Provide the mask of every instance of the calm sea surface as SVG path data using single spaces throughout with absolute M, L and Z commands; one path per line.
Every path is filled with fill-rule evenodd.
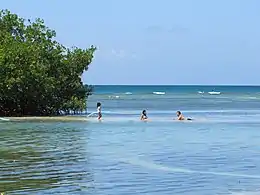
M 129 194 L 164 195 L 182 194 L 187 195 L 214 195 L 237 194 L 256 195 L 260 194 L 260 87 L 203 86 L 96 86 L 94 95 L 89 98 L 88 105 L 88 113 L 95 112 L 97 100 L 101 102 L 104 120 L 99 123 L 95 117 L 89 117 L 87 122 L 24 122 L 0 121 L 0 191 L 9 194 L 43 195 L 50 194 L 127 195 Z M 185 116 L 193 118 L 194 121 L 179 122 L 173 120 L 176 110 L 181 110 Z M 143 109 L 147 110 L 150 121 L 146 122 L 139 121 L 140 113 Z M 221 93 L 216 95 L 208 94 L 213 91 Z

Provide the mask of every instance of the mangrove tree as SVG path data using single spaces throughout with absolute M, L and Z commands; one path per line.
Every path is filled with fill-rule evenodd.
M 55 40 L 56 32 L 50 28 L 46 27 L 42 19 L 37 19 L 34 21 L 24 19 L 15 14 L 3 9 L 0 13 L 0 116 L 45 116 L 58 115 L 72 111 L 76 112 L 85 110 L 87 105 L 87 98 L 91 93 L 92 88 L 84 85 L 81 80 L 81 76 L 85 70 L 86 72 L 92 60 L 96 49 L 93 45 L 86 49 L 82 49 L 75 47 L 67 48 Z

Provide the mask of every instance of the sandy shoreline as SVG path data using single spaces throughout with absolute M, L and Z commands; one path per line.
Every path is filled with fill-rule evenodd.
M 88 121 L 87 116 L 50 116 L 52 117 L 44 116 L 26 116 L 26 117 L 0 117 L 0 122 L 1 120 L 1 118 L 4 119 L 6 119 L 10 121 Z

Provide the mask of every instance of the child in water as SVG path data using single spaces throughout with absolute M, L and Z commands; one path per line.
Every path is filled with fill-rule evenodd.
M 101 109 L 101 103 L 99 102 L 98 101 L 97 106 L 98 120 L 101 120 L 102 116 Z
M 140 120 L 147 120 L 148 119 L 147 115 L 146 110 L 143 110 L 141 116 Z
M 176 112 L 177 118 L 177 120 L 182 120 L 180 121 L 185 120 L 191 120 L 193 119 L 189 118 L 186 119 L 181 112 L 182 111 L 178 111 Z

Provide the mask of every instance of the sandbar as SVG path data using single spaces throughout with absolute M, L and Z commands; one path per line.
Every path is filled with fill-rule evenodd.
M 86 121 L 89 119 L 85 116 L 25 116 L 21 117 L 1 117 L 4 119 L 9 119 L 9 121 Z M 5 120 L 0 120 L 0 121 L 4 121 Z

